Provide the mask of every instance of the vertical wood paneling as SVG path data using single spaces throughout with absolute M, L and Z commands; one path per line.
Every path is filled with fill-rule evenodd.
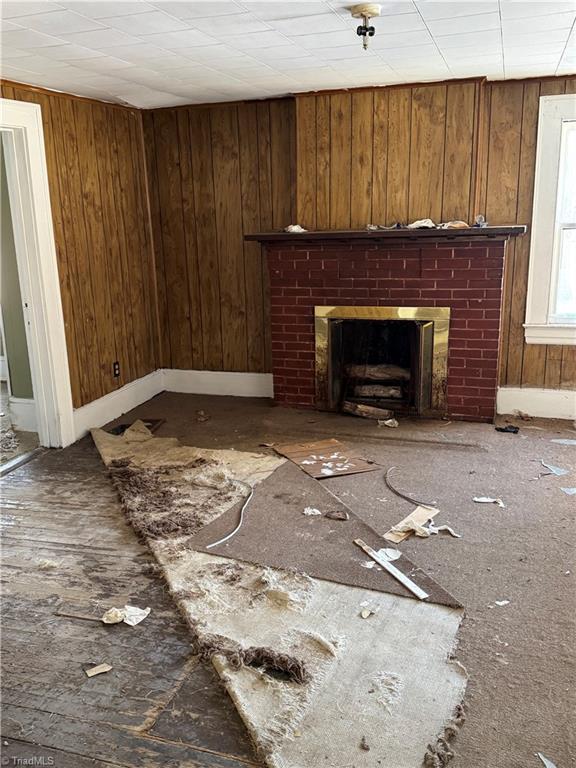
M 371 222 L 372 195 L 374 130 L 374 96 L 373 91 L 367 90 L 352 94 L 352 129 L 351 188 L 351 194 L 350 215 L 352 228 L 364 227 Z
M 409 220 L 429 218 L 436 222 L 441 221 L 442 209 L 443 175 L 444 165 L 444 149 L 446 126 L 446 86 L 426 86 L 412 89 L 412 109 L 411 124 L 409 194 Z
M 243 232 L 255 232 L 261 230 L 260 213 L 258 144 L 255 140 L 258 132 L 257 108 L 255 104 L 238 104 L 239 145 L 240 149 L 241 204 Z M 251 371 L 264 372 L 266 369 L 263 299 L 262 247 L 257 242 L 244 242 L 244 260 L 246 295 L 247 368 Z
M 332 229 L 346 229 L 351 227 L 351 175 L 353 171 L 352 166 L 352 124 L 351 94 L 339 93 L 331 96 L 331 125 L 330 130 L 331 152 L 331 185 L 330 208 L 330 225 Z
M 196 223 L 198 261 L 200 288 L 204 365 L 209 370 L 221 370 L 223 365 L 222 338 L 222 331 L 220 319 L 220 295 L 219 270 L 216 216 L 213 178 L 212 143 L 210 128 L 210 114 L 208 110 L 191 110 L 189 115 L 191 136 L 194 192 Z M 160 201 L 162 209 L 169 203 L 163 196 Z
M 187 110 L 180 110 L 177 114 L 177 128 L 182 201 L 181 205 L 184 233 L 185 255 L 187 266 L 188 288 L 188 299 L 190 304 L 191 344 L 192 368 L 197 369 L 203 369 L 204 364 L 200 288 L 197 246 L 194 186 L 194 170 L 192 164 L 189 115 Z
M 298 99 L 297 104 L 297 123 L 298 127 L 296 151 L 297 171 L 296 181 L 297 187 L 297 219 L 299 224 L 307 229 L 317 229 L 317 106 L 317 98 L 313 96 L 305 96 Z M 311 167 L 316 171 L 311 173 Z M 324 162 L 326 165 L 326 159 L 324 155 Z
M 137 111 L 28 87 L 2 84 L 2 97 L 40 104 L 42 112 L 48 176 L 69 363 L 73 405 L 79 407 L 156 368 L 155 352 L 157 331 L 150 323 L 150 306 L 156 301 L 149 280 L 152 266 L 148 212 L 144 208 L 143 152 L 139 132 L 141 116 Z M 114 379 L 112 365 L 118 359 L 121 376 Z
M 470 151 L 475 145 L 476 91 L 476 83 L 464 83 L 447 86 L 446 103 L 444 165 L 443 172 L 441 220 L 445 221 L 456 220 L 468 220 L 470 209 L 470 199 L 474 153 Z
M 330 139 L 330 95 L 319 95 L 316 99 L 316 203 L 316 229 L 327 229 L 330 225 L 330 190 L 331 186 Z M 300 133 L 300 124 L 298 123 L 298 136 Z
M 153 228 L 161 234 L 155 245 L 159 276 L 166 281 L 166 299 L 159 279 L 159 305 L 168 305 L 164 324 L 165 346 L 172 350 L 172 365 L 180 367 L 182 343 L 180 325 L 187 310 L 191 332 L 191 363 L 185 366 L 202 369 L 265 372 L 270 370 L 270 344 L 268 271 L 260 245 L 243 241 L 245 233 L 284 227 L 294 220 L 295 134 L 293 100 L 274 100 L 265 102 L 156 110 L 144 120 L 150 181 Z M 184 265 L 187 271 L 186 291 L 174 282 L 184 280 Z
M 384 224 L 387 220 L 387 186 L 388 164 L 388 114 L 389 94 L 388 90 L 379 90 L 374 92 L 374 105 L 373 128 L 374 133 L 373 150 L 372 189 L 372 210 L 371 221 L 376 224 Z
M 388 163 L 386 200 L 387 204 L 386 223 L 391 224 L 398 222 L 407 223 L 409 213 L 408 209 L 410 169 L 410 147 L 412 104 L 412 92 L 410 88 L 391 89 L 389 93 L 388 116 Z
M 211 131 L 218 247 L 224 370 L 247 371 L 246 304 L 241 199 L 237 110 L 235 106 L 224 106 L 211 109 Z

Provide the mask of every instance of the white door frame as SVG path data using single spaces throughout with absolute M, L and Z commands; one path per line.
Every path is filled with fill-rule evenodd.
M 0 127 L 2 135 L 24 316 L 29 346 L 32 381 L 36 406 L 39 443 L 47 447 L 63 447 L 75 441 L 73 409 L 64 322 L 51 210 L 41 110 L 41 105 L 0 98 Z

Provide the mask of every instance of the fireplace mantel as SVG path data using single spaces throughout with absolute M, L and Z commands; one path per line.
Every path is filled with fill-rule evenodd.
M 264 243 L 315 241 L 378 241 L 383 243 L 418 242 L 431 242 L 504 240 L 525 234 L 527 229 L 525 225 L 511 225 L 506 226 L 470 227 L 463 229 L 414 229 L 402 228 L 387 230 L 334 230 L 308 231 L 300 233 L 289 233 L 282 231 L 247 234 L 244 239 L 248 241 L 256 241 Z

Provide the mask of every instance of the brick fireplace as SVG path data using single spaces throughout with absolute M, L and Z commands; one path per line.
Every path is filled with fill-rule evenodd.
M 315 316 L 331 314 L 317 308 L 335 307 L 335 317 L 345 308 L 367 308 L 360 314 L 363 319 L 379 316 L 376 308 L 392 308 L 392 317 L 407 317 L 422 325 L 426 320 L 426 307 L 433 322 L 436 310 L 449 319 L 444 340 L 444 366 L 443 391 L 419 415 L 446 415 L 455 419 L 490 422 L 494 417 L 497 385 L 503 273 L 506 244 L 509 238 L 524 233 L 525 227 L 494 227 L 485 229 L 449 230 L 397 230 L 377 232 L 318 232 L 295 235 L 276 233 L 246 236 L 265 243 L 271 283 L 271 331 L 275 401 L 286 406 L 332 408 L 322 395 L 322 370 L 325 366 L 315 325 Z M 438 341 L 438 331 L 431 333 Z

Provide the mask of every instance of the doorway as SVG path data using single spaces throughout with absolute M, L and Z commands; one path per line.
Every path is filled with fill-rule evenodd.
M 22 423 L 36 432 L 39 445 L 47 447 L 61 447 L 71 444 L 75 438 L 67 352 L 48 184 L 41 109 L 37 104 L 0 99 L 0 136 L 2 147 L 2 240 L 12 244 L 2 256 L 2 278 L 7 274 L 15 286 L 4 296 L 6 306 L 1 306 L 4 322 L 19 329 L 19 334 L 4 327 L 10 387 L 5 383 L 10 408 L 0 412 L 14 414 L 15 409 L 28 412 L 15 418 L 28 419 Z M 17 369 L 18 386 L 24 395 L 17 404 L 14 374 Z M 13 250 L 14 262 L 7 262 Z

